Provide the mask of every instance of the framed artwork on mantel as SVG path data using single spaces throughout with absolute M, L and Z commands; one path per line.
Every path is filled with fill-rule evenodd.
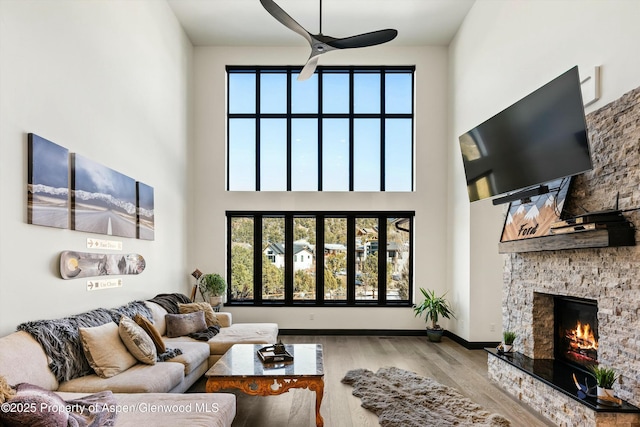
M 551 225 L 561 219 L 565 201 L 571 184 L 571 177 L 566 177 L 548 183 L 549 193 L 532 197 L 524 203 L 521 201 L 511 202 L 508 209 L 500 242 L 511 241 L 550 235 Z

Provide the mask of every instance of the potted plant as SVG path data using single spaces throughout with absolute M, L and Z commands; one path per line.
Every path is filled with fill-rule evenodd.
M 427 327 L 427 334 L 430 341 L 435 342 L 440 342 L 444 331 L 437 323 L 440 315 L 441 316 L 448 319 L 451 316 L 455 318 L 455 316 L 448 302 L 445 298 L 446 293 L 441 296 L 436 296 L 434 290 L 426 290 L 423 288 L 419 288 L 424 297 L 422 303 L 413 305 L 414 315 L 418 317 L 424 313 L 425 317 L 425 322 L 429 322 L 431 319 L 431 328 Z
M 596 380 L 597 388 L 597 400 L 610 404 L 619 402 L 619 399 L 614 397 L 613 386 L 618 377 L 617 373 L 613 368 L 601 367 L 598 365 L 589 366 L 589 370 Z
M 208 295 L 212 306 L 216 306 L 220 305 L 222 301 L 222 297 L 225 293 L 226 289 L 226 282 L 224 278 L 220 275 L 216 273 L 211 273 L 202 275 L 199 281 L 200 290 L 204 294 Z
M 501 345 L 501 350 L 506 353 L 510 353 L 512 350 L 513 346 L 513 342 L 514 342 L 516 337 L 516 333 L 515 332 L 506 330 L 507 331 L 503 331 L 503 342 Z

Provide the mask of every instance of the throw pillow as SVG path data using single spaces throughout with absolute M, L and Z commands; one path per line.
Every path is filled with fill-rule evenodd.
M 207 326 L 220 326 L 220 322 L 218 321 L 217 317 L 210 304 L 206 302 L 195 302 L 186 304 L 178 303 L 179 313 L 184 314 L 200 311 L 203 311 L 205 317 L 205 321 Z
M 48 427 L 67 427 L 69 420 L 69 413 L 66 408 L 66 402 L 56 394 L 50 391 L 31 384 L 21 383 L 16 386 L 16 394 L 2 405 L 2 410 L 0 410 L 0 425 L 13 426 Z
M 152 339 L 141 327 L 130 318 L 126 316 L 122 316 L 120 320 L 119 329 L 119 336 L 131 354 L 140 362 L 151 365 L 155 364 L 157 359 L 157 351 Z
M 167 337 L 173 338 L 174 337 L 184 336 L 192 333 L 202 331 L 207 329 L 207 327 L 204 316 L 204 312 L 200 311 L 186 314 L 166 314 L 165 317 L 167 325 Z
M 95 327 L 79 328 L 83 350 L 89 364 L 98 376 L 104 378 L 108 378 L 118 374 L 128 369 L 136 364 L 137 360 L 128 350 L 119 336 L 119 329 L 115 322 L 110 322 L 103 325 Z
M 134 320 L 151 338 L 156 348 L 158 354 L 164 353 L 167 351 L 164 343 L 162 339 L 160 334 L 151 321 L 145 317 L 139 314 L 135 314 Z

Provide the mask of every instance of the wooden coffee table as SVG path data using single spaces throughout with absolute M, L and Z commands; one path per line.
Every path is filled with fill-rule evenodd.
M 249 395 L 278 395 L 288 391 L 293 388 L 306 388 L 316 392 L 316 426 L 322 427 L 324 423 L 320 410 L 324 387 L 323 349 L 321 344 L 297 344 L 285 345 L 286 350 L 295 357 L 293 363 L 285 365 L 281 364 L 272 366 L 263 364 L 256 353 L 265 344 L 234 344 L 206 373 L 207 380 L 206 387 L 206 392 L 214 392 L 224 389 L 235 388 Z

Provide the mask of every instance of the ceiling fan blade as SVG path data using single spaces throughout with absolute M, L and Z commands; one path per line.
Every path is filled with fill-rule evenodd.
M 297 33 L 304 37 L 311 45 L 312 42 L 311 35 L 299 24 L 289 15 L 272 0 L 260 0 L 262 5 L 274 18 L 287 27 Z
M 298 81 L 306 80 L 312 76 L 317 66 L 319 55 L 311 56 L 301 71 L 297 78 Z
M 385 29 L 376 31 L 330 41 L 326 42 L 326 44 L 338 49 L 359 48 L 377 45 L 391 41 L 397 36 L 398 31 L 394 29 Z

